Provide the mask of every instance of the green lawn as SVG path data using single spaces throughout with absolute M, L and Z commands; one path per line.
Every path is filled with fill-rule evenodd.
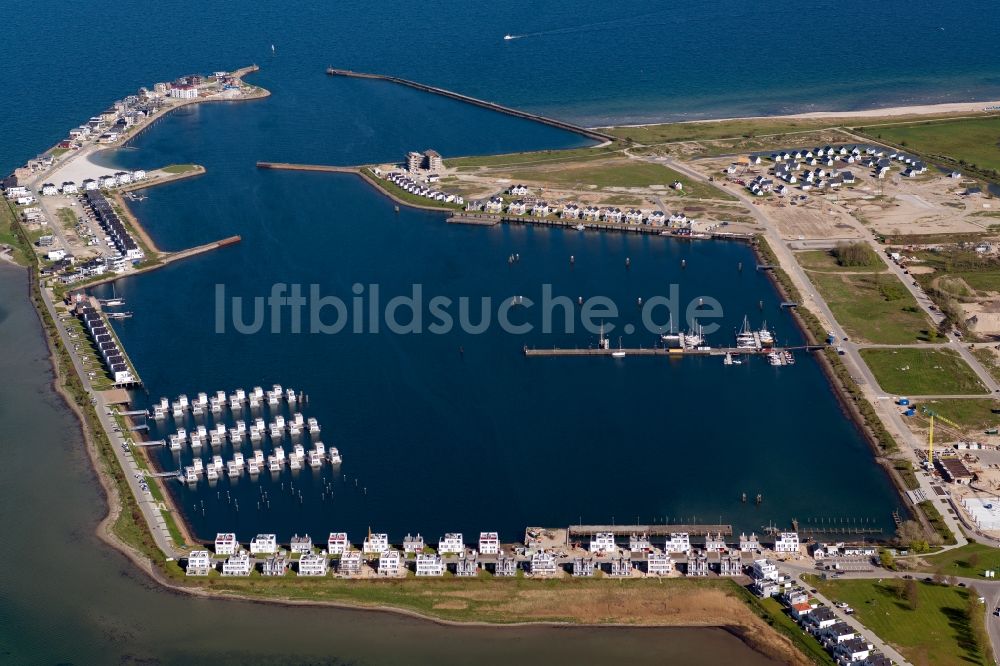
M 915 300 L 894 275 L 850 274 L 826 274 L 813 272 L 810 277 L 838 320 L 853 338 L 881 344 L 905 344 L 927 339 L 932 324 L 918 306 Z
M 1000 409 L 1000 401 L 989 398 L 978 398 L 974 399 L 939 399 L 920 403 L 921 406 L 925 406 L 934 412 L 956 423 L 968 431 L 976 431 L 980 434 L 987 429 L 1000 426 L 1000 414 L 993 413 L 992 409 Z M 936 421 L 936 428 L 945 424 Z
M 586 148 L 563 150 L 536 151 L 504 154 L 451 158 L 444 160 L 446 167 L 464 169 L 478 167 L 491 167 L 522 166 L 542 164 L 555 164 L 565 162 L 578 162 L 609 157 L 619 149 L 613 145 L 602 148 Z
M 1000 359 L 989 349 L 982 347 L 977 347 L 971 351 L 995 380 L 1000 380 Z
M 391 194 L 404 203 L 409 203 L 416 206 L 446 210 L 461 211 L 463 207 L 457 204 L 434 200 L 408 192 L 395 184 L 387 180 L 377 178 L 370 174 L 365 174 L 366 179 L 377 188 Z
M 695 122 L 659 124 L 629 127 L 614 127 L 607 132 L 612 135 L 644 144 L 721 139 L 728 138 L 748 138 L 756 136 L 800 132 L 831 127 L 837 122 L 829 119 L 758 119 L 752 120 L 734 119 L 715 122 Z
M 944 586 L 921 582 L 917 583 L 916 608 L 912 609 L 903 592 L 903 582 L 896 580 L 879 581 L 870 579 L 826 581 L 812 579 L 817 588 L 832 600 L 846 602 L 855 609 L 857 619 L 881 638 L 895 647 L 912 663 L 940 666 L 978 664 L 988 664 L 988 640 L 982 637 L 984 608 L 978 604 L 973 605 L 973 617 L 969 618 L 970 592 L 967 588 Z
M 830 250 L 811 250 L 795 252 L 795 258 L 804 269 L 810 270 L 836 272 L 881 272 L 888 272 L 887 268 L 879 261 L 871 267 L 855 266 L 841 266 Z
M 515 181 L 529 183 L 546 183 L 586 190 L 590 185 L 598 188 L 619 187 L 648 187 L 652 185 L 670 186 L 674 181 L 681 181 L 684 190 L 664 190 L 662 195 L 722 199 L 733 199 L 732 195 L 706 184 L 694 181 L 663 165 L 627 158 L 618 158 L 595 162 L 591 161 L 564 163 L 557 169 L 547 165 L 535 168 L 515 169 L 508 171 L 492 171 L 492 175 L 509 178 Z
M 908 460 L 894 460 L 893 465 L 894 469 L 899 473 L 906 487 L 911 490 L 916 490 L 919 486 L 919 482 L 916 476 L 912 463 Z
M 954 576 L 970 578 L 983 578 L 983 572 L 987 569 L 1000 570 L 1000 549 L 995 548 L 974 542 L 970 542 L 964 546 L 935 555 L 925 556 L 920 558 L 928 562 L 929 567 L 919 567 L 919 570 L 941 573 L 946 576 Z
M 7 245 L 12 248 L 11 258 L 20 265 L 25 266 L 29 264 L 31 258 L 27 253 L 33 250 L 25 247 L 19 234 L 18 229 L 17 214 L 8 200 L 4 197 L 0 202 L 0 244 Z
M 900 348 L 896 349 L 863 349 L 860 353 L 884 391 L 903 395 L 968 395 L 983 394 L 985 389 L 970 367 L 951 349 Z
M 980 170 L 993 171 L 1000 170 L 1000 116 L 914 123 L 898 125 L 872 126 L 861 128 L 867 134 L 878 137 L 908 149 L 931 156 L 949 159 L 955 162 L 962 161 Z
M 174 164 L 162 167 L 161 171 L 171 174 L 180 174 L 195 170 L 199 167 L 194 164 Z

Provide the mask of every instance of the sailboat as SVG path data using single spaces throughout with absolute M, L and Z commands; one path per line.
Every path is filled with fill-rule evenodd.
M 274 54 L 276 49 L 274 44 L 271 44 L 272 55 L 273 54 Z
M 599 334 L 599 349 L 603 350 L 607 350 L 611 347 L 609 341 L 604 335 L 604 331 L 603 320 L 601 323 Z
M 625 358 L 626 354 L 622 347 L 621 337 L 619 337 L 619 350 L 613 351 L 611 355 L 614 358 Z
M 117 297 L 114 284 L 112 284 L 112 296 L 111 298 L 100 301 L 103 306 L 119 306 L 124 305 L 125 302 L 123 298 Z
M 674 342 L 679 346 L 680 337 L 679 334 L 674 333 L 672 321 L 672 312 L 668 321 L 668 334 L 661 334 L 661 340 L 666 343 Z

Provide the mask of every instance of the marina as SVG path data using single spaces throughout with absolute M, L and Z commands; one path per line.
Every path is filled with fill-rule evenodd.
M 775 373 L 740 350 L 726 367 L 724 333 L 717 333 L 719 354 L 687 344 L 684 363 L 628 363 L 630 350 L 664 348 L 663 340 L 626 336 L 605 353 L 625 363 L 517 362 L 523 351 L 583 347 L 579 331 L 511 337 L 494 325 L 475 335 L 313 335 L 216 333 L 211 321 L 189 320 L 189 311 L 215 312 L 213 283 L 246 300 L 269 292 L 277 277 L 339 294 L 361 277 L 379 282 L 382 303 L 420 283 L 429 295 L 490 295 L 500 303 L 516 295 L 539 302 L 539 285 L 550 284 L 556 295 L 601 294 L 621 305 L 617 326 L 641 326 L 641 306 L 669 284 L 681 285 L 686 300 L 708 293 L 725 305 L 721 331 L 738 329 L 743 312 L 760 312 L 774 331 L 774 347 L 791 351 L 804 343 L 764 271 L 739 271 L 756 263 L 747 243 L 681 243 L 657 234 L 582 233 L 573 225 L 498 224 L 491 227 L 446 223 L 446 215 L 389 202 L 362 180 L 303 170 L 253 167 L 265 156 L 275 155 L 291 163 L 374 164 L 413 149 L 413 136 L 384 137 L 375 154 L 359 155 L 332 141 L 321 159 L 301 141 L 302 123 L 277 124 L 267 139 L 232 130 L 232 113 L 250 123 L 293 110 L 279 94 L 265 105 L 205 106 L 196 120 L 176 113 L 114 155 L 116 169 L 194 160 L 206 166 L 206 174 L 130 203 L 160 247 L 185 247 L 238 232 L 243 242 L 218 261 L 206 257 L 158 269 L 138 279 L 95 288 L 98 298 L 124 298 L 134 318 L 115 322 L 153 397 L 226 384 L 252 386 L 271 376 L 311 389 L 308 410 L 280 404 L 286 426 L 272 433 L 273 415 L 266 415 L 263 430 L 244 413 L 271 408 L 268 395 L 238 398 L 245 430 L 238 450 L 233 446 L 231 393 L 202 407 L 206 427 L 223 422 L 224 435 L 209 427 L 197 450 L 202 466 L 189 483 L 168 483 L 165 488 L 192 533 L 200 538 L 225 530 L 319 534 L 333 521 L 354 532 L 374 521 L 393 534 L 419 524 L 426 529 L 474 529 L 484 522 L 507 534 L 531 524 L 565 524 L 581 513 L 592 524 L 609 523 L 614 515 L 722 515 L 736 529 L 754 529 L 836 501 L 850 515 L 869 513 L 886 524 L 896 504 L 880 470 L 866 466 L 867 449 L 851 423 L 821 397 L 829 388 L 811 354 L 801 354 L 793 372 Z M 518 149 L 540 130 L 515 118 L 487 116 L 443 99 L 435 112 L 453 128 L 471 111 L 481 131 L 444 133 L 425 142 L 451 155 Z M 819 436 L 803 447 L 794 435 L 803 425 L 794 419 L 760 419 L 752 400 L 734 402 L 725 421 L 690 417 L 705 413 L 704 393 L 721 384 L 744 395 L 765 392 L 788 412 L 807 415 Z M 768 442 L 791 469 L 813 469 L 816 456 L 828 456 L 823 475 L 854 479 L 859 490 L 846 494 L 822 480 L 808 496 L 789 488 L 786 473 L 747 453 L 741 442 Z M 687 389 L 673 392 L 663 406 L 672 431 L 667 435 L 657 421 L 615 418 L 600 426 L 593 404 L 598 394 L 602 413 L 628 413 L 637 395 L 661 395 L 665 383 Z M 190 407 L 185 417 L 186 441 L 145 448 L 157 469 L 174 472 L 195 466 Z M 337 118 L 356 113 L 332 92 L 322 96 L 333 114 L 305 111 L 310 145 L 347 130 Z M 652 470 L 676 466 L 703 467 L 703 450 L 742 461 L 738 467 L 714 469 L 712 484 L 688 477 L 665 486 Z M 567 499 L 598 458 L 614 478 L 628 479 L 629 493 Z M 298 457 L 289 420 L 295 411 L 317 418 L 328 461 L 309 455 L 313 436 L 305 423 L 298 427 L 304 454 Z M 252 182 L 254 195 L 211 210 L 211 224 L 191 225 L 190 219 L 221 190 L 243 191 Z M 448 507 L 428 522 L 412 501 L 408 477 L 419 469 L 425 501 Z M 606 436 L 631 443 L 646 463 L 637 470 L 632 459 L 607 456 L 599 442 Z M 329 87 L 381 98 L 403 92 L 358 82 Z M 174 432 L 171 405 L 161 433 L 154 419 L 148 438 L 167 441 Z M 492 406 L 506 403 L 518 395 L 517 418 L 496 418 Z M 281 197 L 305 187 L 310 196 L 296 198 L 297 213 L 290 219 Z M 579 146 L 577 137 L 559 137 L 550 126 L 544 135 L 550 146 Z M 463 473 L 470 455 L 488 461 L 474 477 Z M 185 323 L 185 337 L 157 326 L 164 318 Z M 340 442 L 345 465 L 335 474 L 329 449 Z M 763 503 L 738 501 L 743 489 L 763 489 Z M 530 474 L 549 481 L 524 488 L 525 460 L 533 460 Z M 153 400 L 140 393 L 132 408 L 153 410 Z M 337 200 L 336 223 L 314 223 L 331 217 L 325 202 Z M 555 442 L 574 441 L 579 453 L 569 457 Z M 246 164 L 239 176 L 215 165 Z M 496 502 L 504 493 L 518 493 L 520 503 Z M 176 140 L 188 132 L 212 141 Z M 738 439 L 725 423 L 740 423 Z M 393 387 L 389 404 L 383 386 Z

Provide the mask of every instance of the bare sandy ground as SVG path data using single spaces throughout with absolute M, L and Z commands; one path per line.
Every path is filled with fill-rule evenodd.
M 1000 101 L 981 101 L 979 102 L 965 102 L 919 105 L 881 108 L 853 111 L 823 111 L 794 114 L 767 116 L 756 116 L 679 121 L 675 124 L 722 122 L 737 120 L 811 119 L 832 118 L 875 118 L 966 113 L 979 113 L 984 112 L 989 108 L 995 110 L 1000 110 Z M 636 125 L 622 125 L 622 127 L 641 127 L 672 123 L 645 123 Z

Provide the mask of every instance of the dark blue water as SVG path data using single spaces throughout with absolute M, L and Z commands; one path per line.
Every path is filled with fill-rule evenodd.
M 771 521 L 849 515 L 886 525 L 897 502 L 815 366 L 802 355 L 796 367 L 776 370 L 760 364 L 725 369 L 715 359 L 523 359 L 522 345 L 592 345 L 594 335 L 509 337 L 494 330 L 480 336 L 215 334 L 214 284 L 225 284 L 231 295 L 266 296 L 274 281 L 320 284 L 324 292 L 348 296 L 352 283 L 380 283 L 384 298 L 424 285 L 425 294 L 537 298 L 542 283 L 574 298 L 604 293 L 637 318 L 636 299 L 664 292 L 670 282 L 680 284 L 683 300 L 706 295 L 722 302 L 726 319 L 713 344 L 723 344 L 745 313 L 778 328 L 779 341 L 799 339 L 766 280 L 735 265 L 754 263 L 749 251 L 739 244 L 684 244 L 667 241 L 536 229 L 472 229 L 444 225 L 439 215 L 394 209 L 360 181 L 344 176 L 257 172 L 255 160 L 343 164 L 395 159 L 410 149 L 437 148 L 445 156 L 580 145 L 579 137 L 377 82 L 328 79 L 326 64 L 401 75 L 587 124 L 993 98 L 1000 94 L 992 31 L 1000 9 L 989 3 L 771 2 L 764 21 L 758 7 L 718 1 L 677 9 L 652 4 L 508 3 L 501 7 L 468 2 L 423 5 L 313 2 L 289 8 L 248 3 L 160 3 L 101 15 L 100 39 L 90 38 L 91 9 L 40 1 L 20 8 L 0 26 L 0 49 L 18 102 L 0 109 L 5 130 L 1 165 L 5 171 L 64 136 L 65 131 L 132 89 L 181 74 L 258 62 L 263 70 L 251 80 L 274 91 L 269 100 L 245 104 L 205 105 L 177 113 L 110 158 L 117 164 L 152 167 L 191 160 L 208 166 L 208 175 L 151 191 L 135 210 L 164 249 L 178 249 L 238 232 L 245 239 L 238 245 L 117 285 L 137 316 L 118 327 L 153 397 L 277 382 L 309 392 L 308 414 L 324 424 L 323 441 L 340 447 L 348 480 L 327 478 L 325 485 L 304 469 L 293 482 L 304 501 L 279 500 L 282 480 L 274 481 L 271 511 L 257 514 L 254 499 L 269 482 L 174 491 L 202 536 L 233 527 L 244 536 L 265 527 L 281 534 L 498 528 L 512 538 L 527 524 L 583 520 L 721 519 L 751 530 Z M 240 514 L 211 503 L 223 488 L 242 498 Z M 762 506 L 741 505 L 740 492 L 765 495 Z M 625 336 L 624 345 L 651 345 L 652 334 Z M 38 31 L 62 36 L 36 49 Z M 334 483 L 334 500 L 320 499 L 320 489 Z M 523 259 L 511 268 L 505 260 L 516 251 Z
M 0 24 L 0 56 L 13 102 L 0 108 L 0 125 L 5 129 L 0 167 L 5 172 L 65 136 L 65 132 L 108 103 L 141 85 L 192 71 L 204 72 L 257 61 L 265 68 L 260 80 L 287 95 L 291 90 L 307 105 L 326 65 L 395 74 L 459 90 L 478 96 L 590 123 L 726 116 L 826 109 L 853 109 L 913 103 L 989 99 L 1000 97 L 1000 63 L 995 55 L 995 26 L 1000 24 L 1000 5 L 989 0 L 945 3 L 928 0 L 869 2 L 861 0 L 772 1 L 766 7 L 723 0 L 678 4 L 560 0 L 542 3 L 516 0 L 499 4 L 459 0 L 419 3 L 343 1 L 333 4 L 311 0 L 290 5 L 257 2 L 173 0 L 103 12 L 98 21 L 89 5 L 42 0 L 21 5 Z M 511 41 L 501 39 L 506 34 L 544 33 Z
M 745 315 L 773 326 L 782 343 L 802 342 L 747 246 L 521 227 L 485 228 L 447 225 L 439 213 L 400 210 L 354 176 L 256 170 L 255 159 L 343 164 L 395 158 L 412 146 L 434 146 L 447 155 L 579 145 L 572 135 L 377 82 L 319 78 L 310 105 L 298 110 L 303 90 L 245 104 L 209 105 L 170 116 L 108 160 L 126 167 L 191 161 L 206 165 L 206 176 L 147 191 L 135 209 L 161 247 L 176 249 L 239 233 L 243 243 L 117 285 L 135 316 L 117 327 L 153 398 L 279 383 L 309 393 L 305 415 L 319 418 L 324 443 L 341 448 L 344 467 L 188 486 L 169 486 L 201 538 L 220 531 L 324 534 L 342 529 L 358 534 L 371 527 L 392 533 L 497 530 L 516 539 L 528 524 L 563 525 L 573 522 L 724 520 L 746 530 L 817 516 L 854 517 L 887 527 L 896 501 L 859 435 L 840 411 L 816 364 L 803 355 L 796 367 L 773 369 L 761 361 L 725 369 L 719 359 L 525 359 L 522 346 L 589 346 L 597 336 L 583 331 L 511 336 L 493 325 L 484 334 L 396 335 L 389 333 L 292 334 L 285 316 L 282 334 L 216 334 L 215 284 L 224 284 L 229 296 L 267 296 L 274 282 L 315 284 L 350 303 L 352 286 L 378 284 L 383 303 L 420 285 L 425 296 L 491 298 L 496 305 L 519 294 L 540 302 L 543 285 L 568 298 L 607 296 L 621 311 L 617 326 L 634 325 L 638 332 L 611 331 L 626 347 L 652 346 L 657 336 L 641 327 L 638 303 L 678 286 L 681 306 L 707 296 L 719 300 L 724 314 L 712 343 L 725 346 Z M 190 451 L 178 457 L 163 449 L 159 465 L 166 470 L 190 463 Z M 742 492 L 766 498 L 760 507 L 739 502 Z M 538 324 L 537 308 L 512 317 Z M 812 493 L 801 493 L 801 479 L 811 477 Z

